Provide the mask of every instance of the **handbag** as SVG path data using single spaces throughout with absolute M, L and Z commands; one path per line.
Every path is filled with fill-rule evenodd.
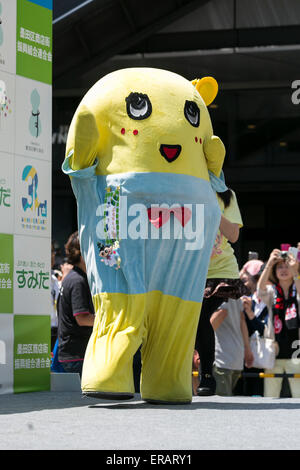
M 264 336 L 260 336 L 259 331 L 255 331 L 250 338 L 250 345 L 251 349 L 254 359 L 252 367 L 260 369 L 274 369 L 276 355 L 278 354 L 278 346 L 275 340 L 273 327 L 272 322 L 272 318 L 269 312 L 268 322 L 264 330 Z

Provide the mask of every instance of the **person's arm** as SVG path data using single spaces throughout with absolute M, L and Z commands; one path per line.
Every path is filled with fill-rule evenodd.
M 94 314 L 90 310 L 90 304 L 91 306 L 90 297 L 90 292 L 88 287 L 86 283 L 82 280 L 78 281 L 72 286 L 71 297 L 72 312 L 74 317 L 76 321 L 79 326 L 93 326 L 94 322 Z
M 86 312 L 88 313 L 79 313 L 74 315 L 74 317 L 76 321 L 79 326 L 85 326 L 92 327 L 94 324 L 94 315 L 90 313 Z
M 252 332 L 251 335 L 254 331 L 258 331 L 261 336 L 263 335 L 265 327 L 265 323 L 259 320 L 255 315 L 253 310 L 252 309 L 252 301 L 251 297 L 243 296 L 241 299 L 243 306 L 244 312 L 246 313 L 248 320 L 249 324 L 249 328 L 250 328 Z
M 262 291 L 266 291 L 267 287 L 267 283 L 269 282 L 269 277 L 273 267 L 276 262 L 281 257 L 281 253 L 279 249 L 274 249 L 271 253 L 269 258 L 259 279 L 257 286 L 257 290 L 261 292 Z M 259 296 L 261 296 L 260 293 Z
M 243 228 L 243 223 L 242 218 L 235 193 L 232 189 L 231 192 L 231 199 L 229 205 L 225 207 L 222 215 L 219 228 L 221 233 L 224 235 L 229 242 L 234 243 L 238 240 L 240 228 Z
M 287 263 L 290 271 L 293 277 L 297 292 L 300 296 L 300 284 L 299 267 L 299 263 L 290 253 L 287 258 Z
M 212 326 L 214 331 L 218 330 L 217 329 L 228 315 L 228 310 L 224 308 L 221 308 L 219 309 L 213 313 L 210 319 L 210 322 Z
M 241 299 L 244 311 L 245 311 L 249 320 L 253 320 L 255 317 L 255 315 L 252 309 L 252 301 L 251 297 L 245 296 L 244 295 Z
M 239 236 L 239 232 L 240 228 L 239 224 L 230 222 L 227 218 L 222 215 L 221 214 L 221 219 L 219 228 L 221 233 L 230 241 L 228 242 L 234 243 L 238 240 Z
M 246 367 L 250 368 L 252 366 L 254 358 L 253 359 L 253 354 L 251 350 L 249 338 L 248 330 L 243 312 L 241 310 L 240 320 L 241 318 L 241 324 L 240 322 L 241 327 L 241 331 L 243 339 L 244 345 L 244 358 Z

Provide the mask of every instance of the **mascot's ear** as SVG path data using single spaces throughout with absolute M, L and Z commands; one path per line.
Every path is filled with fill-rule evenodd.
M 213 102 L 218 92 L 218 84 L 216 80 L 212 77 L 204 77 L 201 79 L 196 79 L 192 81 L 192 83 L 195 87 L 201 96 L 207 106 Z

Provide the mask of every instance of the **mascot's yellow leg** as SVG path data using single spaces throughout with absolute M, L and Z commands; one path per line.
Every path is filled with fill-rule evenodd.
M 145 400 L 154 402 L 185 403 L 192 401 L 192 363 L 196 331 L 201 304 L 196 302 L 185 301 L 177 297 L 165 295 L 158 291 L 154 291 L 144 294 L 135 294 L 131 295 L 107 293 L 95 296 L 94 301 L 96 316 L 94 327 L 86 352 L 83 366 L 82 383 L 82 392 L 89 394 L 94 392 L 100 396 L 112 398 L 116 395 L 129 398 L 134 392 L 133 369 L 133 356 L 142 342 L 142 356 L 141 396 Z
M 145 323 L 147 333 L 142 348 L 142 366 L 141 395 L 144 400 L 153 402 L 186 403 L 192 401 L 192 362 L 195 342 L 195 338 L 201 303 L 183 300 L 177 297 L 164 295 L 160 292 L 148 292 L 147 312 Z
M 88 344 L 83 365 L 82 382 L 82 392 L 101 392 L 109 394 L 129 395 L 134 393 L 133 368 L 133 356 L 141 343 L 144 330 L 144 315 L 146 298 L 145 294 L 126 295 L 126 294 L 105 293 L 97 295 L 93 297 L 96 315 L 93 331 Z

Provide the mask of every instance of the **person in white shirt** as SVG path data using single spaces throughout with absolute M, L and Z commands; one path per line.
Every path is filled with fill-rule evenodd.
M 213 374 L 216 381 L 216 394 L 223 396 L 232 396 L 236 385 L 244 366 L 244 360 L 247 367 L 251 367 L 253 361 L 253 357 L 250 345 L 248 331 L 243 311 L 243 307 L 241 299 L 229 299 L 226 302 L 222 303 L 218 310 L 213 313 L 210 321 L 215 333 L 215 359 L 213 369 Z

